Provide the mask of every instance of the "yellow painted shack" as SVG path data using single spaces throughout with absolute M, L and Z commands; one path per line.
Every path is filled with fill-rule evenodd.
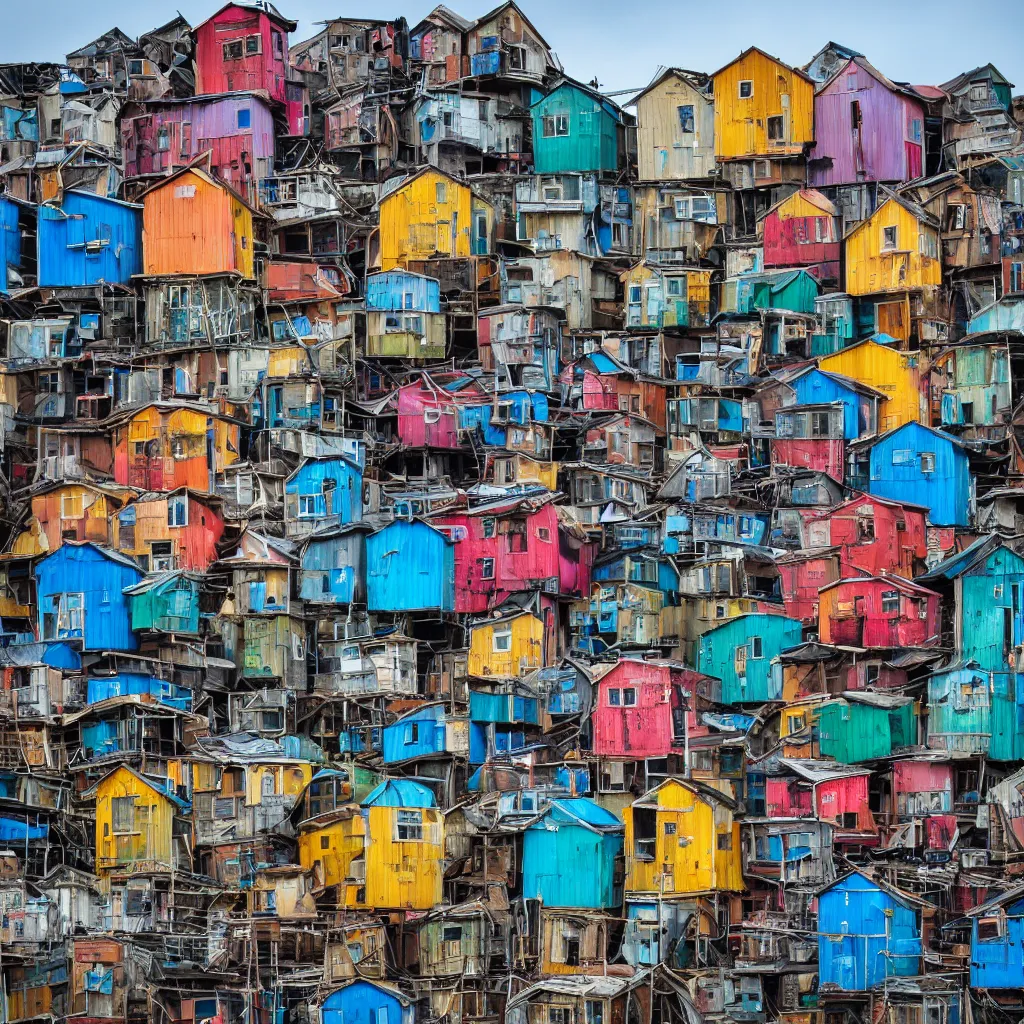
M 339 886 L 339 903 L 348 909 L 401 910 L 430 910 L 442 901 L 443 816 L 429 787 L 407 779 L 389 779 L 369 793 L 361 806 L 350 805 L 323 817 L 300 823 L 298 839 L 299 863 L 304 869 L 312 871 L 316 886 Z
M 237 274 L 246 279 L 255 278 L 254 251 L 254 210 L 241 195 L 199 166 L 190 166 L 161 180 L 140 196 L 143 207 L 143 271 L 146 276 L 225 274 Z
M 858 296 L 882 293 L 917 291 L 941 285 L 942 274 L 938 248 L 939 244 L 938 223 L 925 210 L 896 195 L 890 195 L 869 218 L 857 224 L 845 238 L 846 289 L 849 294 Z M 902 336 L 885 328 L 890 325 L 878 323 L 877 328 L 896 337 Z
M 711 178 L 715 171 L 714 126 L 714 103 L 710 93 L 710 81 L 707 76 L 672 68 L 667 70 L 636 98 L 638 172 L 640 181 L 667 181 Z
M 814 82 L 806 75 L 755 47 L 751 47 L 713 74 L 715 154 L 719 160 L 729 160 L 801 156 L 805 145 L 813 142 Z
M 385 271 L 398 267 L 407 268 L 409 261 L 424 260 L 436 254 L 458 257 L 488 254 L 495 213 L 490 203 L 473 193 L 469 186 L 435 168 L 427 167 L 410 176 L 379 201 L 379 239 L 380 269 Z
M 82 795 L 95 799 L 96 871 L 101 877 L 115 871 L 138 870 L 172 870 L 175 866 L 174 839 L 174 819 L 186 806 L 155 779 L 149 779 L 123 764 L 107 774 Z
M 780 712 L 779 735 L 783 748 L 783 756 L 793 758 L 816 758 L 820 757 L 817 736 L 817 721 L 816 706 L 828 695 L 815 695 L 809 698 L 795 701 L 787 706 Z
M 24 531 L 14 540 L 11 554 L 30 557 L 54 551 L 66 540 L 91 542 L 110 547 L 113 542 L 111 519 L 131 495 L 132 491 L 84 483 L 61 483 L 31 496 L 31 516 Z
M 557 491 L 558 463 L 542 461 L 521 453 L 495 456 L 492 462 L 493 482 L 501 486 L 511 486 L 519 484 L 537 484 L 551 491 Z
M 871 340 L 865 340 L 824 358 L 819 361 L 820 369 L 848 377 L 882 392 L 887 397 L 879 411 L 879 432 L 890 430 L 909 422 L 916 422 L 922 419 L 923 405 L 920 376 L 917 357 Z
M 544 631 L 542 620 L 529 613 L 523 612 L 497 618 L 481 620 L 472 624 L 468 665 L 468 671 L 471 676 L 498 678 L 514 678 L 527 671 L 543 667 Z
M 658 893 L 662 895 L 694 895 L 717 891 L 743 891 L 739 825 L 734 819 L 735 800 L 710 784 L 669 778 L 624 810 L 625 831 L 626 893 Z

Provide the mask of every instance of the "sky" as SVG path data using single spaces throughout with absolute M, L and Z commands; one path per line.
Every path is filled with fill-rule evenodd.
M 520 6 L 557 53 L 567 73 L 585 82 L 597 77 L 603 91 L 643 88 L 663 65 L 712 73 L 753 43 L 789 64 L 804 65 L 830 38 L 861 52 L 889 78 L 914 84 L 939 84 L 966 70 L 991 62 L 1016 85 L 1015 94 L 1024 93 L 1024 27 L 1019 0 L 802 0 L 729 0 L 545 0 L 521 0 Z M 0 63 L 33 60 L 55 61 L 116 25 L 133 38 L 173 18 L 177 10 L 195 25 L 219 8 L 224 0 L 0 0 L 0 9 L 8 13 L 0 39 Z M 303 40 L 318 31 L 317 22 L 336 17 L 406 18 L 411 27 L 435 5 L 421 0 L 274 0 L 283 14 L 300 22 L 292 41 Z M 448 5 L 466 18 L 475 18 L 496 6 L 499 0 L 448 0 Z

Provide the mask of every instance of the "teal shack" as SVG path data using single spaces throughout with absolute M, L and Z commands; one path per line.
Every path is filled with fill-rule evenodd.
M 200 618 L 199 599 L 202 575 L 181 571 L 171 571 L 144 578 L 140 583 L 127 588 L 122 592 L 128 597 L 132 632 L 153 632 L 198 635 Z
M 996 761 L 1024 759 L 1024 733 L 1018 724 L 1024 720 L 1024 674 L 1012 670 L 1012 652 L 1024 643 L 1024 559 L 994 535 L 980 539 L 917 579 L 942 594 L 945 617 L 943 624 L 943 641 L 957 651 L 956 661 L 929 677 L 928 694 L 929 712 L 928 747 L 960 753 L 983 754 Z
M 745 275 L 727 280 L 723 283 L 723 299 L 721 311 L 742 314 L 753 314 L 761 311 L 776 310 L 807 314 L 814 314 L 821 287 L 814 277 L 805 270 L 793 270 L 771 271 Z
M 722 704 L 761 703 L 782 698 L 782 676 L 777 660 L 781 652 L 802 643 L 802 626 L 798 620 L 775 614 L 756 612 L 734 617 L 707 631 L 700 638 L 697 667 L 699 672 L 722 680 Z
M 624 825 L 613 813 L 587 799 L 567 798 L 553 800 L 525 830 L 523 850 L 523 896 L 527 899 L 539 899 L 544 907 L 607 909 L 618 907 L 622 902 L 621 873 L 624 839 Z
M 842 697 L 822 703 L 817 710 L 817 720 L 820 756 L 848 764 L 889 757 L 899 748 L 917 745 L 917 719 L 913 698 L 893 695 L 865 692 L 846 692 Z
M 617 173 L 624 153 L 624 113 L 617 105 L 596 91 L 566 78 L 532 106 L 534 170 L 538 174 L 556 174 L 576 172 Z

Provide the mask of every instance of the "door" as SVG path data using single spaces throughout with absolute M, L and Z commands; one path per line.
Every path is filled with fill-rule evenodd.
M 906 300 L 900 300 L 876 303 L 876 330 L 904 343 L 909 341 L 909 312 Z

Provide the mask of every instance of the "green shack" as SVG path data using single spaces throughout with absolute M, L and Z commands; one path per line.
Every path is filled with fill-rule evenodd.
M 131 628 L 135 633 L 146 631 L 194 635 L 198 635 L 200 618 L 199 597 L 202 575 L 181 570 L 160 573 L 145 578 L 140 582 L 122 591 L 129 600 Z
M 911 697 L 855 691 L 850 691 L 819 706 L 816 713 L 820 756 L 848 764 L 889 757 L 899 749 L 918 745 L 918 716 L 915 701 Z

